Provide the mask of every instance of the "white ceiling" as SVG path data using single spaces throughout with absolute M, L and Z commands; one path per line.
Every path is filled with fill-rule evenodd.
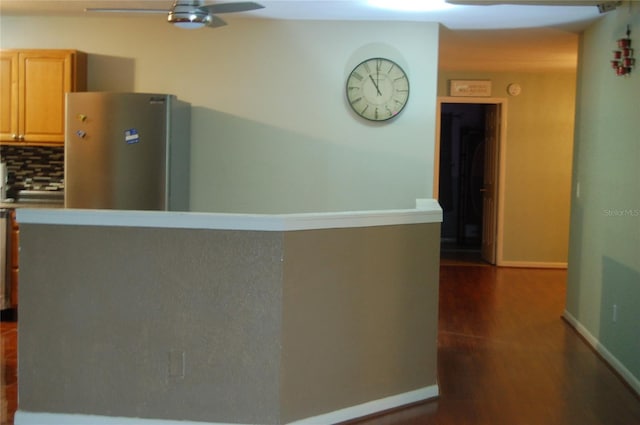
M 449 5 L 429 11 L 397 11 L 373 6 L 379 2 L 368 0 L 257 0 L 266 7 L 260 10 L 233 15 L 238 16 L 270 19 L 325 20 L 387 20 L 440 22 L 452 29 L 501 29 L 510 28 L 582 25 L 591 21 L 599 16 L 596 6 L 573 6 L 477 5 L 469 6 Z M 169 9 L 173 1 L 167 0 L 0 0 L 0 14 L 7 15 L 70 15 L 85 14 L 84 8 L 136 8 Z M 444 0 L 412 0 L 413 4 L 437 5 Z M 204 4 L 211 4 L 216 2 L 207 0 Z
M 224 19 L 231 23 L 233 19 L 248 18 L 260 19 L 409 21 L 440 22 L 448 29 L 442 32 L 440 66 L 445 69 L 490 70 L 534 69 L 540 70 L 575 66 L 577 34 L 601 16 L 596 6 L 566 6 L 484 5 L 452 6 L 440 10 L 416 12 L 386 10 L 372 6 L 369 0 L 257 0 L 266 8 L 254 11 L 224 15 Z M 110 8 L 137 8 L 170 9 L 173 0 L 165 0 L 0 0 L 0 15 L 52 15 L 69 16 L 86 15 L 85 8 L 103 7 Z M 413 0 L 414 3 L 433 4 L 442 0 Z M 99 14 L 106 20 L 123 14 Z M 137 14 L 138 18 L 159 16 L 155 15 Z M 206 0 L 206 4 L 216 3 Z M 499 61 L 496 55 L 499 49 Z

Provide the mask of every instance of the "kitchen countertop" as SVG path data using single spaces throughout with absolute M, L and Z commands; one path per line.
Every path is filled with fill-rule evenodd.
M 64 202 L 40 202 L 36 201 L 24 202 L 12 202 L 0 201 L 0 208 L 5 209 L 31 208 L 64 208 Z

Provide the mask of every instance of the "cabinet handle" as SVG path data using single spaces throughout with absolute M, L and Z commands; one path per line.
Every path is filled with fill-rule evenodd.
M 12 134 L 12 139 L 16 140 L 18 139 L 18 135 L 16 134 Z
M 25 138 L 24 135 L 19 135 L 18 138 L 19 141 L 24 141 Z

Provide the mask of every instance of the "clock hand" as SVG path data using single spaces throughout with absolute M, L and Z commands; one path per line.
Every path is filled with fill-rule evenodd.
M 373 78 L 371 74 L 369 74 L 369 76 L 376 89 L 378 96 L 381 96 L 381 93 L 379 89 L 378 85 L 374 79 Z

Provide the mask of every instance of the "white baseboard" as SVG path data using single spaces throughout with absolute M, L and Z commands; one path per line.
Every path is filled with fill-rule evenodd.
M 292 422 L 287 425 L 301 425 L 334 424 L 370 415 L 417 402 L 436 397 L 440 394 L 438 385 L 428 386 L 413 391 L 369 402 L 339 410 L 324 414 Z
M 506 261 L 502 260 L 497 262 L 497 266 L 505 267 L 524 268 L 537 268 L 560 269 L 568 269 L 568 263 L 564 262 L 538 262 L 516 261 Z
M 176 420 L 148 419 L 143 418 L 121 417 L 75 414 L 49 413 L 41 413 L 29 412 L 18 410 L 15 415 L 14 420 L 15 425 L 113 425 L 238 425 L 234 424 L 199 422 Z
M 640 396 L 640 380 L 631 373 L 605 346 L 601 344 L 599 340 L 570 313 L 566 309 L 562 315 L 565 319 L 604 359 L 632 388 Z
M 141 425 L 239 425 L 235 424 L 173 420 L 153 419 L 122 417 L 115 417 L 91 415 L 52 413 L 37 413 L 18 410 L 15 415 L 14 421 L 15 425 Z M 373 401 L 293 422 L 289 425 L 322 424 L 333 424 L 373 414 L 439 396 L 439 387 L 435 385 Z

